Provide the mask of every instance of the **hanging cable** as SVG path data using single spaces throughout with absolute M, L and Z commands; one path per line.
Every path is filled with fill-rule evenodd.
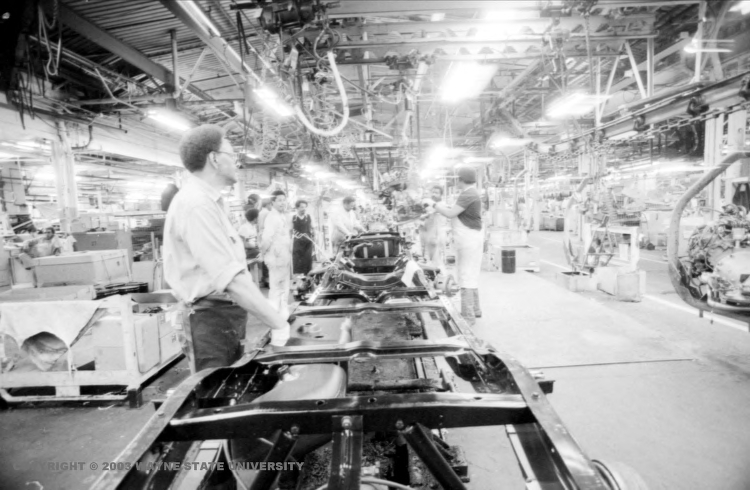
M 58 76 L 59 67 L 62 50 L 62 28 L 59 22 L 58 15 L 58 8 L 59 10 L 58 0 L 55 0 L 53 7 L 53 17 L 52 22 L 48 23 L 43 9 L 41 5 L 38 6 L 38 34 L 40 42 L 47 47 L 49 58 L 44 66 L 45 76 Z M 53 30 L 57 23 L 58 29 L 58 40 L 56 50 L 56 54 L 54 53 L 48 37 L 47 29 Z
M 343 116 L 338 126 L 330 130 L 322 130 L 314 126 L 307 118 L 301 108 L 301 104 L 294 105 L 294 109 L 297 117 L 308 130 L 317 135 L 327 137 L 331 137 L 337 135 L 347 124 L 349 117 L 349 108 L 347 95 L 337 67 L 335 62 L 335 58 L 333 51 L 329 51 L 327 57 L 340 94 L 342 105 L 342 112 Z

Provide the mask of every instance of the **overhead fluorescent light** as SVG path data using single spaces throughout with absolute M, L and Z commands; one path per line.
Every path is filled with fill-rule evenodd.
M 192 1 L 181 1 L 180 4 L 189 11 L 188 13 L 202 24 L 202 25 L 209 35 L 214 36 L 221 37 L 221 34 L 219 30 L 213 23 L 203 12 L 199 6 Z
M 518 147 L 523 146 L 530 142 L 529 140 L 521 138 L 499 137 L 497 138 L 493 138 L 490 143 L 490 146 L 494 148 L 503 148 Z
M 697 39 L 692 39 L 694 40 L 683 48 L 685 52 L 692 54 L 699 52 L 706 53 L 728 53 L 733 51 L 728 48 L 722 48 L 714 46 L 700 46 Z
M 175 115 L 163 112 L 150 111 L 147 116 L 148 118 L 158 122 L 163 125 L 181 131 L 185 131 L 190 129 L 190 125 L 186 121 Z
M 444 102 L 456 102 L 479 95 L 489 83 L 497 69 L 497 65 L 489 64 L 474 63 L 456 63 L 452 64 L 442 83 L 440 88 L 441 98 Z
M 431 15 L 431 21 L 434 22 L 440 21 L 444 20 L 445 16 L 445 13 L 441 12 L 436 12 Z
M 732 12 L 738 12 L 738 11 L 743 15 L 750 13 L 750 1 L 748 0 L 742 0 L 744 1 L 740 1 L 729 9 Z
M 559 119 L 571 117 L 580 117 L 590 112 L 596 107 L 598 103 L 606 100 L 610 96 L 599 96 L 576 92 L 557 100 L 548 107 L 546 116 L 551 119 Z

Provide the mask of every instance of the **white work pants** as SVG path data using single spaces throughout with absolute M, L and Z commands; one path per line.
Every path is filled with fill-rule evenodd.
M 274 309 L 286 320 L 290 315 L 288 300 L 290 288 L 290 263 L 286 261 L 268 261 L 266 263 L 269 273 L 269 290 L 268 299 Z
M 483 230 L 476 230 L 469 228 L 462 223 L 458 217 L 452 219 L 452 224 L 456 262 L 457 281 L 460 288 L 476 289 L 478 288 L 483 252 L 483 243 L 484 235 Z

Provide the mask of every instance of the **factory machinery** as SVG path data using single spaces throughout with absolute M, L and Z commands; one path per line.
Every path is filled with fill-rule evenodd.
M 436 299 L 439 291 L 451 296 L 454 292 L 455 283 L 452 276 L 446 274 L 433 264 L 419 260 L 411 251 L 411 243 L 399 231 L 381 231 L 364 233 L 350 237 L 344 242 L 331 262 L 310 272 L 305 280 L 298 284 L 297 297 L 309 305 L 323 306 L 334 302 L 341 305 L 363 302 L 387 303 L 432 300 Z
M 504 432 L 516 455 L 505 462 L 509 475 L 523 473 L 518 486 L 533 489 L 605 489 L 646 488 L 639 476 L 627 467 L 591 460 L 573 438 L 546 398 L 554 384 L 523 367 L 517 360 L 474 336 L 447 296 L 437 292 L 421 267 L 410 286 L 392 283 L 386 277 L 413 267 L 401 236 L 393 232 L 356 236 L 346 242 L 335 263 L 321 274 L 327 278 L 315 284 L 309 297 L 295 311 L 291 327 L 292 337 L 285 347 L 270 347 L 267 335 L 234 366 L 203 371 L 182 382 L 93 488 L 258 489 L 333 490 L 405 488 L 456 489 L 471 488 L 472 466 L 467 449 L 451 443 L 451 435 L 463 428 L 484 426 L 499 437 Z

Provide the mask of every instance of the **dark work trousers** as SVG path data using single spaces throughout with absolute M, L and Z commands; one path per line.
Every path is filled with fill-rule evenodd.
M 239 359 L 243 353 L 241 342 L 245 337 L 246 332 L 247 312 L 240 307 L 228 302 L 224 305 L 202 307 L 199 301 L 188 317 L 189 331 L 187 336 L 188 346 L 184 346 L 189 360 L 192 352 L 196 372 L 209 368 L 229 366 Z
M 295 239 L 293 243 L 293 251 L 292 255 L 293 263 L 293 274 L 304 274 L 306 275 L 311 271 L 313 263 L 313 244 L 308 238 L 303 238 L 301 239 Z

